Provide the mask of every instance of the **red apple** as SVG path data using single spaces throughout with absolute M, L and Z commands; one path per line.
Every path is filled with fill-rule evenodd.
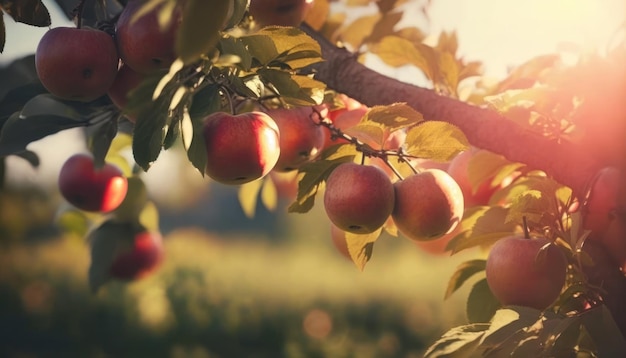
M 63 99 L 86 102 L 94 100 L 104 95 L 113 83 L 117 72 L 119 60 L 114 41 L 111 36 L 104 32 L 96 29 L 82 28 L 57 27 L 46 32 L 38 44 L 35 55 L 35 63 L 37 74 L 43 85 L 50 93 Z
M 110 276 L 117 279 L 127 281 L 140 279 L 151 273 L 159 266 L 162 261 L 164 254 L 162 239 L 161 234 L 155 231 L 141 231 L 134 234 L 131 241 L 121 249 L 118 252 L 111 265 L 109 272 Z
M 182 19 L 180 5 L 176 7 L 168 24 L 162 29 L 159 24 L 159 12 L 162 5 L 157 6 L 133 21 L 134 16 L 147 1 L 141 0 L 130 0 L 119 16 L 116 26 L 116 41 L 120 56 L 123 62 L 138 73 L 149 73 L 168 68 L 177 57 L 175 50 L 175 44 L 176 34 Z
M 313 110 L 311 107 L 299 107 L 291 109 L 272 109 L 267 111 L 268 115 L 276 122 L 280 132 L 280 156 L 274 170 L 286 172 L 297 169 L 303 164 L 310 161 L 318 155 L 321 150 L 324 143 L 324 133 L 322 127 L 314 122 L 312 118 Z
M 217 112 L 205 117 L 203 132 L 207 157 L 206 173 L 216 181 L 226 184 L 241 184 L 261 178 L 270 172 L 277 162 L 280 155 L 280 140 L 279 129 L 271 117 L 261 112 L 249 112 L 237 115 L 233 115 L 223 112 Z
M 367 112 L 368 108 L 364 106 L 357 108 L 343 111 L 339 113 L 334 116 L 330 116 L 330 111 L 329 116 L 334 126 L 344 132 L 348 129 L 358 124 Z M 326 127 L 324 127 L 325 138 L 323 147 L 324 149 L 336 144 L 344 144 L 349 142 L 341 138 L 332 138 L 331 131 Z
M 473 154 L 472 150 L 467 150 L 460 153 L 455 157 L 453 158 L 448 167 L 447 171 L 459 185 L 463 193 L 466 208 L 481 205 L 488 205 L 491 197 L 498 188 L 495 186 L 491 186 L 491 179 L 483 181 L 477 188 L 474 188 L 469 178 L 469 173 L 468 166 Z
M 82 210 L 98 212 L 108 212 L 117 208 L 123 201 L 126 195 L 128 187 L 128 183 L 127 179 L 118 168 L 110 164 L 105 164 L 100 168 L 95 168 L 93 158 L 86 154 L 76 154 L 68 159 L 62 166 L 59 174 L 58 185 L 62 196 L 71 204 Z
M 336 167 L 331 173 L 326 181 L 326 188 L 324 194 L 324 208 L 329 219 L 340 229 L 351 233 L 362 234 L 372 233 L 381 227 L 389 217 L 394 207 L 394 190 L 393 185 L 388 177 L 382 170 L 375 166 L 361 165 L 354 163 L 343 163 Z
M 249 12 L 257 23 L 262 27 L 271 25 L 284 26 L 291 26 L 296 27 L 300 25 L 313 5 L 313 0 L 250 0 Z
M 348 248 L 346 238 L 346 232 L 338 228 L 338 227 L 331 223 L 331 239 L 334 247 L 341 255 L 349 260 L 352 260 Z
M 413 175 L 394 183 L 395 191 L 395 205 L 392 217 L 400 233 L 413 240 L 432 240 L 440 237 L 454 230 L 462 218 L 464 209 L 462 190 L 450 175 L 440 169 L 429 169 Z
M 526 238 L 520 234 L 499 239 L 492 248 L 488 256 L 486 266 L 486 274 L 487 282 L 494 296 L 504 305 L 518 305 L 543 310 L 550 306 L 558 297 L 565 283 L 567 267 L 568 263 L 562 251 L 545 238 Z M 546 252 L 539 253 L 542 248 Z
M 592 231 L 590 238 L 601 238 L 603 234 L 608 228 L 610 221 L 610 212 L 617 208 L 617 199 L 619 187 L 621 180 L 621 174 L 618 168 L 612 167 L 606 167 L 599 171 L 591 187 L 588 198 L 583 209 L 583 227 L 588 230 Z
M 128 101 L 130 92 L 139 86 L 145 77 L 145 76 L 133 70 L 128 65 L 122 65 L 119 69 L 114 81 L 107 94 L 111 100 L 119 109 L 124 111 Z M 125 116 L 132 122 L 135 123 L 137 114 L 135 113 L 124 112 Z

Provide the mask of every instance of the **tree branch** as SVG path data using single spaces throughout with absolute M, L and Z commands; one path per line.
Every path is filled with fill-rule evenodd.
M 320 44 L 324 61 L 311 67 L 316 79 L 325 83 L 330 88 L 355 99 L 368 106 L 381 105 L 404 102 L 423 114 L 425 120 L 436 120 L 448 122 L 457 126 L 463 131 L 472 145 L 500 154 L 512 161 L 524 163 L 533 169 L 542 170 L 562 184 L 571 188 L 576 195 L 583 196 L 588 184 L 602 165 L 583 149 L 569 142 L 564 141 L 558 142 L 526 129 L 492 110 L 471 105 L 452 98 L 441 96 L 431 90 L 404 83 L 380 74 L 359 63 L 354 55 L 346 50 L 337 47 L 304 23 L 300 28 Z

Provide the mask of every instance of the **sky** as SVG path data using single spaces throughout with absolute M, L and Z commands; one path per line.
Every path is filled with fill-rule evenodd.
M 579 51 L 602 50 L 626 19 L 626 0 L 433 0 L 430 12 L 430 23 L 426 23 L 416 7 L 407 6 L 402 24 L 409 25 L 416 23 L 436 37 L 440 31 L 456 31 L 459 39 L 459 52 L 467 61 L 483 61 L 485 73 L 488 77 L 503 78 L 509 69 L 538 55 L 559 52 L 566 55 L 573 50 Z M 0 55 L 0 65 L 34 52 L 38 41 L 46 30 L 15 23 L 6 15 L 7 39 L 4 53 Z M 55 158 L 65 158 L 83 147 L 79 136 L 70 133 L 66 135 L 55 135 L 34 144 L 33 149 L 44 156 L 50 152 L 47 148 L 59 148 Z M 389 69 L 374 58 L 368 58 L 366 64 L 387 75 L 411 82 L 418 82 L 419 72 L 413 68 Z M 42 165 L 38 173 L 31 171 L 27 182 L 38 182 L 57 175 L 61 163 L 43 158 Z M 51 13 L 52 27 L 71 25 L 51 0 L 44 0 Z M 16 158 L 10 158 L 10 166 L 16 169 L 9 172 L 9 181 L 24 182 L 23 178 L 18 177 L 15 173 L 29 170 L 24 162 Z M 374 5 L 364 9 L 350 9 L 349 17 L 357 16 L 360 12 L 375 9 Z M 332 9 L 339 10 L 338 5 L 334 4 Z M 71 135 L 75 135 L 71 141 L 66 139 Z

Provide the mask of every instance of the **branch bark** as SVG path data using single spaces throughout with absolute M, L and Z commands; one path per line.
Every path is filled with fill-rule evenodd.
M 426 120 L 436 120 L 448 122 L 457 126 L 463 131 L 471 144 L 477 147 L 501 154 L 511 161 L 524 163 L 533 169 L 542 170 L 562 184 L 570 187 L 578 197 L 584 195 L 588 184 L 595 174 L 603 166 L 581 148 L 569 142 L 557 142 L 522 127 L 492 110 L 471 105 L 452 98 L 441 96 L 431 90 L 398 81 L 380 74 L 358 62 L 355 56 L 346 50 L 337 47 L 304 23 L 301 28 L 320 44 L 325 61 L 312 66 L 314 77 L 332 89 L 345 94 L 368 106 L 381 105 L 404 102 L 422 114 Z

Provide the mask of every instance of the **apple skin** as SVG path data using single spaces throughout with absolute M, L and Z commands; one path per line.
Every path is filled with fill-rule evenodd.
M 347 243 L 346 236 L 346 232 L 340 229 L 335 225 L 331 223 L 331 228 L 330 232 L 331 234 L 331 238 L 333 245 L 340 255 L 341 254 L 345 259 L 352 261 L 348 248 Z
M 118 280 L 129 281 L 141 279 L 152 272 L 161 264 L 164 254 L 162 239 L 160 232 L 150 231 L 141 231 L 134 235 L 132 244 L 122 251 L 117 254 L 111 265 L 109 272 L 110 276 Z
M 273 170 L 284 172 L 295 170 L 305 163 L 310 161 L 319 154 L 324 144 L 324 132 L 321 126 L 316 124 L 311 117 L 314 110 L 310 107 L 297 107 L 299 108 L 287 109 L 281 108 L 268 110 L 267 113 L 276 123 L 280 132 L 280 156 Z
M 491 186 L 490 181 L 492 180 L 486 180 L 479 185 L 479 187 L 474 190 L 469 178 L 468 166 L 473 154 L 472 150 L 468 150 L 460 153 L 452 159 L 448 167 L 447 171 L 455 180 L 459 185 L 463 193 L 466 208 L 469 207 L 484 205 L 488 205 L 491 197 L 497 190 L 497 186 Z
M 605 167 L 599 171 L 589 193 L 589 197 L 583 208 L 583 228 L 592 231 L 589 239 L 597 239 L 601 238 L 607 229 L 611 220 L 610 212 L 617 208 L 617 199 L 621 176 L 619 169 L 612 167 Z
M 378 229 L 387 221 L 394 207 L 394 190 L 393 185 L 387 175 L 379 167 L 368 165 L 361 165 L 354 163 L 343 163 L 336 167 L 331 173 L 326 181 L 326 188 L 324 194 L 324 207 L 327 215 L 333 224 L 343 231 L 359 234 L 372 233 Z
M 163 31 L 159 25 L 158 16 L 161 5 L 156 7 L 140 17 L 135 21 L 131 21 L 133 17 L 146 1 L 140 0 L 130 0 L 120 14 L 116 26 L 116 42 L 120 57 L 124 63 L 137 72 L 147 74 L 168 68 L 177 57 L 175 50 L 176 35 L 182 18 L 182 12 L 179 4 L 176 8 L 169 23 Z
M 83 28 L 57 27 L 46 32 L 41 39 L 37 47 L 35 55 L 35 64 L 38 77 L 45 88 L 51 93 L 59 98 L 84 102 L 92 101 L 104 95 L 113 83 L 118 69 L 119 58 L 113 38 L 105 32 L 95 29 Z
M 117 108 L 124 111 L 128 101 L 130 92 L 139 86 L 146 76 L 133 70 L 128 66 L 123 64 L 119 69 L 114 81 L 107 93 L 112 102 L 114 103 Z M 124 112 L 125 116 L 133 123 L 135 123 L 137 118 L 137 113 L 132 113 Z
M 123 201 L 127 193 L 128 187 L 128 180 L 117 167 L 105 163 L 103 167 L 99 168 L 94 168 L 93 158 L 89 155 L 85 154 L 76 154 L 67 159 L 61 168 L 58 180 L 58 184 L 61 194 L 69 203 L 82 210 L 96 212 L 108 212 L 117 208 Z
M 233 115 L 223 112 L 216 112 L 204 118 L 203 133 L 207 157 L 206 174 L 215 180 L 224 184 L 234 185 L 243 184 L 263 177 L 271 171 L 277 162 L 280 155 L 280 133 L 278 127 L 271 117 L 262 112 L 249 112 L 237 115 Z
M 258 24 L 262 27 L 273 25 L 280 26 L 289 26 L 296 27 L 300 25 L 313 5 L 313 0 L 250 0 L 249 12 Z
M 464 203 L 461 189 L 451 176 L 444 171 L 437 169 L 428 169 L 419 173 L 414 174 L 394 183 L 395 193 L 395 205 L 392 217 L 399 231 L 409 239 L 420 241 L 433 240 L 451 232 L 462 219 L 464 208 Z
M 496 242 L 489 253 L 486 264 L 486 274 L 487 282 L 493 294 L 504 305 L 518 305 L 543 310 L 550 306 L 558 297 L 565 282 L 568 263 L 562 251 L 556 245 L 551 245 L 546 248 L 547 251 L 538 256 L 540 249 L 551 241 L 545 238 L 525 238 L 522 234 L 505 237 Z M 542 257 L 538 261 L 537 257 Z

